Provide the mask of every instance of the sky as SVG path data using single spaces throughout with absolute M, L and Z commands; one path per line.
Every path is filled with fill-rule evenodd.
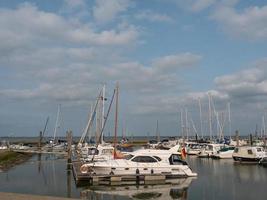
M 233 135 L 235 130 L 239 130 L 241 135 L 247 135 L 256 131 L 260 134 L 267 122 L 267 2 L 263 0 L 248 1 L 244 0 L 86 0 L 31 0 L 27 1 L 17 0 L 0 0 L 0 136 L 36 136 L 44 127 L 46 119 L 49 115 L 47 136 L 53 136 L 58 105 L 61 104 L 60 127 L 59 135 L 65 135 L 66 130 L 72 130 L 75 136 L 80 136 L 85 128 L 90 110 L 96 99 L 100 89 L 106 84 L 107 106 L 110 100 L 117 81 L 120 85 L 119 96 L 119 136 L 124 129 L 127 135 L 142 136 L 154 136 L 158 119 L 160 135 L 181 136 L 181 117 L 185 127 L 185 114 L 187 110 L 187 126 L 191 135 L 209 135 L 208 93 L 211 97 L 212 117 L 212 132 L 214 136 L 222 132 L 226 135 Z M 105 135 L 114 135 L 114 107 L 108 119 Z M 199 102 L 201 106 L 202 116 L 200 121 Z

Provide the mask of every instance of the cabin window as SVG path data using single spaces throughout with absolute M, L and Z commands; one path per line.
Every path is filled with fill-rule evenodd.
M 102 152 L 102 154 L 107 155 L 113 154 L 113 150 L 111 149 L 103 149 Z
M 186 161 L 182 160 L 180 156 L 176 154 L 172 154 L 169 158 L 169 163 L 172 165 L 187 165 Z
M 253 154 L 252 150 L 250 149 L 246 151 L 249 153 L 247 154 L 251 154 L 249 155 Z
M 234 151 L 236 153 L 238 153 L 239 149 L 237 148 L 235 148 Z
M 129 160 L 134 156 L 130 154 L 126 156 L 125 155 L 124 159 Z
M 132 159 L 133 162 L 137 162 L 150 163 L 157 162 L 156 159 L 153 158 L 149 156 L 137 156 Z
M 155 158 L 159 161 L 161 161 L 161 158 L 157 156 L 152 156 Z
M 257 148 L 257 152 L 261 152 L 263 150 L 261 148 Z
M 98 149 L 92 148 L 94 149 L 88 149 L 88 155 L 98 155 L 99 153 Z

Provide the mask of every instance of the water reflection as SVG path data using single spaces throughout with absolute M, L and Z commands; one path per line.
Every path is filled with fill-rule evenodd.
M 180 179 L 176 179 L 168 180 L 166 184 L 161 184 L 141 185 L 137 185 L 103 186 L 93 186 L 89 187 L 81 192 L 82 199 L 91 199 L 92 194 L 102 194 L 109 195 L 113 197 L 117 197 L 119 196 L 123 197 L 127 197 L 131 199 L 148 199 L 167 200 L 171 200 L 175 199 L 180 200 L 187 200 L 187 194 L 188 188 L 194 178 L 182 178 Z
M 204 199 L 229 200 L 233 199 L 237 200 L 256 199 L 266 199 L 267 169 L 257 165 L 246 165 L 234 164 L 233 160 L 223 160 L 201 159 L 194 157 L 189 157 L 188 160 L 192 169 L 198 173 L 198 177 L 194 180 L 190 179 L 180 179 L 168 180 L 168 184 L 158 184 L 150 183 L 147 185 L 135 185 L 111 186 L 89 186 L 87 181 L 86 185 L 77 186 L 73 178 L 71 171 L 67 169 L 67 161 L 61 157 L 43 154 L 35 156 L 27 162 L 13 168 L 6 172 L 0 173 L 0 191 L 7 192 L 15 192 L 20 193 L 79 198 L 94 200 L 99 200 L 114 199 L 118 200 L 129 199 L 158 199 L 156 200 L 175 199 L 187 200 L 196 199 Z

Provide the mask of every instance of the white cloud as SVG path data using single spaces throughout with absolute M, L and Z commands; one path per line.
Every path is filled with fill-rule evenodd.
M 96 4 L 93 9 L 93 15 L 96 21 L 101 23 L 105 23 L 114 20 L 114 18 L 116 18 L 118 14 L 127 10 L 130 5 L 130 1 L 128 0 L 96 0 Z
M 202 57 L 199 55 L 194 54 L 190 53 L 187 52 L 187 53 L 178 54 L 174 55 L 170 55 L 155 59 L 153 63 L 154 66 L 160 70 L 169 70 L 171 71 L 179 69 L 193 66 L 200 61 Z
M 78 8 L 85 7 L 86 5 L 85 1 L 83 0 L 64 0 L 64 1 L 66 5 L 67 6 L 71 8 L 75 8 L 73 9 Z
M 218 0 L 197 0 L 193 2 L 191 6 L 191 10 L 196 12 L 201 11 L 209 7 L 214 4 L 216 4 L 214 3 Z
M 83 24 L 77 21 L 70 20 L 70 21 L 56 14 L 38 10 L 37 8 L 29 4 L 25 4 L 14 10 L 6 9 L 0 10 L 0 39 L 3 41 L 0 48 L 24 48 L 38 43 L 44 46 L 59 44 L 94 45 L 128 45 L 128 44 L 136 41 L 139 35 L 137 28 L 132 25 L 125 26 L 114 29 L 100 31 L 96 31 L 88 24 Z
M 139 20 L 147 20 L 153 22 L 167 22 L 169 23 L 174 21 L 171 17 L 165 14 L 162 14 L 156 13 L 150 10 L 146 10 L 144 11 L 143 11 L 135 15 L 135 18 Z
M 200 12 L 212 6 L 218 2 L 220 0 L 185 0 L 187 1 L 181 0 L 172 0 L 175 4 L 184 9 L 188 10 L 192 12 Z
M 237 11 L 234 7 L 231 6 L 221 5 L 214 11 L 213 17 L 218 23 L 222 25 L 224 31 L 234 36 L 239 37 L 250 39 L 266 39 L 267 37 L 267 6 L 257 7 L 259 6 L 248 7 L 241 11 Z
M 235 74 L 218 77 L 215 80 L 215 82 L 218 87 L 218 89 L 228 93 L 230 97 L 235 98 L 243 98 L 257 96 L 265 96 L 267 97 L 267 64 L 266 60 L 264 61 L 263 61 L 257 66 L 250 69 L 244 70 L 240 72 Z

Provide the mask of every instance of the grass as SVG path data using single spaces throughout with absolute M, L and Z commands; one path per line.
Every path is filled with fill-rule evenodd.
M 13 151 L 6 150 L 4 151 L 0 151 L 0 169 L 3 170 L 7 170 L 12 167 L 23 162 L 27 160 L 31 157 L 31 155 L 22 153 L 15 152 Z

